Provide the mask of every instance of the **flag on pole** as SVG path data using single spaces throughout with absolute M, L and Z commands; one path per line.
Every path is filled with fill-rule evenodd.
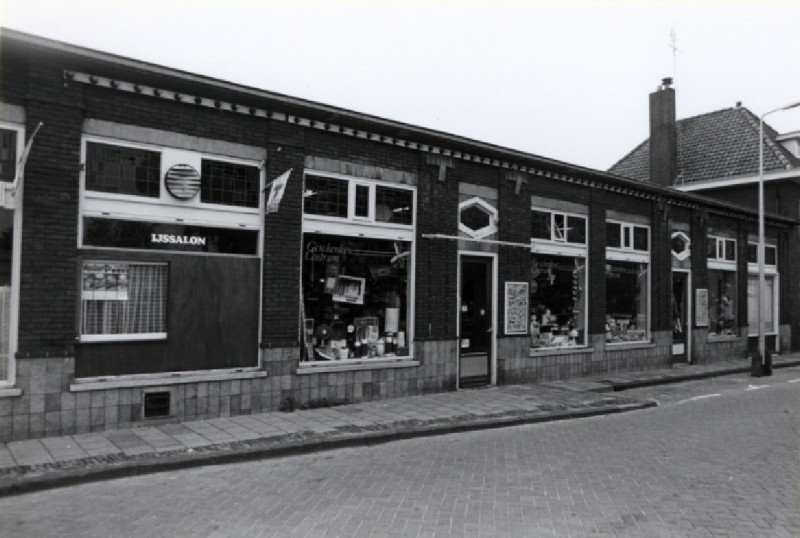
M 14 182 L 13 189 L 16 190 L 23 180 L 25 166 L 35 137 L 43 125 L 43 122 L 39 122 L 33 133 L 28 140 L 28 141 L 19 160 L 16 177 Z
M 293 169 L 290 168 L 270 183 L 270 190 L 269 197 L 267 202 L 266 211 L 267 214 L 277 212 L 284 193 L 287 182 Z

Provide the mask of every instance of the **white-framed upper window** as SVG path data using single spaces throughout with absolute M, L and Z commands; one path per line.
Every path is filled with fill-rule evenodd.
M 623 251 L 642 252 L 649 252 L 649 227 L 647 226 L 615 221 L 606 221 L 606 247 L 616 249 Z
M 737 243 L 736 239 L 732 239 L 724 237 L 709 235 L 708 237 L 707 250 L 707 256 L 708 260 L 711 260 L 727 262 L 737 262 L 736 250 Z
M 531 238 L 534 240 L 549 241 L 557 243 L 564 243 L 586 245 L 587 229 L 587 220 L 584 215 L 574 214 L 533 207 L 531 213 Z
M 309 171 L 304 175 L 304 215 L 306 219 L 317 219 L 395 227 L 412 227 L 414 223 L 415 187 L 346 176 L 332 173 Z
M 137 340 L 162 340 L 167 338 L 167 305 L 169 270 L 167 263 L 151 263 L 124 261 L 86 260 L 81 265 L 81 295 L 80 340 L 86 342 Z
M 765 257 L 764 264 L 766 268 L 777 268 L 777 247 L 774 245 L 764 244 L 764 251 Z M 755 270 L 758 270 L 758 242 L 748 242 L 747 254 L 748 256 L 748 267 L 750 271 L 751 266 L 754 266 Z

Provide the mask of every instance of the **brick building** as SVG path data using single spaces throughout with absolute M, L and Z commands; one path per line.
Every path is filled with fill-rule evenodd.
M 756 213 L 727 203 L 456 136 L 3 29 L 0 35 L 0 117 L 2 190 L 0 272 L 0 439 L 18 439 L 168 421 L 252 413 L 282 408 L 379 399 L 488 384 L 530 382 L 666 366 L 675 361 L 711 362 L 746 353 L 747 237 L 756 227 Z M 776 246 L 773 270 L 789 278 L 781 245 L 796 226 L 795 220 L 774 216 L 767 223 Z M 282 190 L 278 211 L 267 211 L 267 199 Z M 35 133 L 23 173 L 19 165 L 26 143 Z
M 733 107 L 678 120 L 675 114 L 675 91 L 666 84 L 651 95 L 651 136 L 610 168 L 611 173 L 639 181 L 650 181 L 686 192 L 692 192 L 758 210 L 760 118 L 740 103 Z M 764 211 L 800 220 L 800 131 L 781 134 L 765 123 L 763 130 Z M 767 289 L 765 331 L 768 349 L 773 351 L 800 350 L 800 338 L 791 338 L 791 334 L 800 330 L 800 279 L 786 273 L 780 274 L 773 263 L 767 266 L 766 285 Z M 757 298 L 758 280 L 757 253 L 758 229 L 748 234 L 748 331 L 751 350 L 757 346 Z M 784 267 L 800 267 L 800 234 L 789 234 L 781 246 L 777 236 L 767 237 L 767 255 L 773 262 L 776 255 L 784 256 Z

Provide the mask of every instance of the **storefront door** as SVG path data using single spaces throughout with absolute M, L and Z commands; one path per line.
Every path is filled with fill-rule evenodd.
M 688 272 L 683 272 L 673 271 L 672 276 L 672 295 L 671 299 L 672 309 L 672 362 L 686 362 L 688 359 L 688 327 L 687 323 L 688 317 Z
M 487 257 L 462 256 L 461 263 L 460 312 L 459 326 L 460 330 L 459 349 L 459 387 L 479 386 L 489 384 L 491 380 L 491 361 L 493 317 L 492 310 L 492 259 Z

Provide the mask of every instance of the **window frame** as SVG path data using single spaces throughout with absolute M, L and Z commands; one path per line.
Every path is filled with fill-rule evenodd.
M 738 243 L 737 239 L 719 235 L 709 234 L 706 240 L 715 242 L 714 251 L 714 257 L 708 256 L 709 247 L 706 248 L 708 264 L 708 268 L 727 270 L 735 270 L 738 259 Z M 728 257 L 728 251 L 732 252 L 732 259 Z M 731 248 L 727 248 L 730 244 Z
M 336 217 L 306 213 L 303 207 L 301 245 L 303 245 L 308 234 L 319 234 L 331 236 L 342 236 L 346 238 L 363 238 L 383 240 L 395 240 L 407 242 L 410 250 L 407 281 L 408 291 L 406 321 L 407 356 L 393 357 L 351 358 L 334 361 L 301 361 L 298 372 L 312 371 L 316 368 L 349 369 L 374 368 L 381 363 L 401 361 L 413 361 L 415 354 L 415 325 L 416 287 L 415 283 L 416 269 L 416 218 L 417 190 L 415 186 L 383 181 L 312 169 L 306 169 L 303 177 L 305 190 L 305 177 L 308 175 L 348 181 L 348 216 L 354 215 L 355 199 L 355 185 L 370 185 L 371 218 L 356 219 Z M 375 220 L 375 194 L 377 186 L 401 189 L 412 193 L 412 224 L 391 223 Z
M 265 170 L 260 161 L 186 149 L 144 143 L 84 133 L 81 138 L 81 168 L 79 180 L 79 214 L 78 231 L 76 240 L 78 248 L 99 248 L 117 250 L 109 247 L 91 247 L 83 245 L 83 217 L 113 218 L 131 221 L 218 227 L 259 231 L 257 255 L 261 255 L 263 248 L 263 215 L 265 204 L 264 188 Z M 202 172 L 202 160 L 232 163 L 259 168 L 259 207 L 251 207 L 202 202 L 200 190 L 191 200 L 180 200 L 171 196 L 163 184 L 166 172 L 174 165 L 184 161 Z M 91 142 L 115 146 L 152 151 L 160 153 L 160 194 L 158 198 L 90 190 L 86 188 L 87 144 Z M 202 256 L 235 255 L 214 253 L 195 253 Z M 126 252 L 142 249 L 122 249 Z M 153 252 L 147 249 L 142 252 Z
M 345 229 L 351 226 L 367 226 L 373 231 L 378 228 L 393 229 L 406 231 L 416 229 L 417 190 L 415 186 L 386 181 L 372 179 L 313 169 L 305 169 L 303 175 L 303 208 L 302 213 L 304 225 L 311 222 L 325 222 L 333 224 L 341 224 Z M 305 199 L 310 196 L 305 186 L 307 176 L 313 176 L 347 182 L 347 217 L 324 215 L 306 212 L 305 205 Z M 381 221 L 377 219 L 377 199 L 376 192 L 378 187 L 407 191 L 411 192 L 411 223 L 407 224 Z M 365 217 L 356 214 L 356 194 L 358 187 L 364 187 L 368 187 L 368 213 Z
M 620 225 L 619 247 L 609 245 L 607 236 L 606 243 L 606 249 L 611 250 L 628 253 L 646 254 L 649 262 L 649 256 L 652 247 L 651 230 L 650 225 L 639 224 L 613 219 L 606 219 L 606 225 L 610 224 Z M 645 230 L 647 239 L 647 249 L 642 249 L 635 248 L 635 242 L 636 230 Z M 633 260 L 619 260 L 622 261 L 635 261 Z
M 652 342 L 653 336 L 652 326 L 653 320 L 652 310 L 653 300 L 653 293 L 652 284 L 653 274 L 651 259 L 652 237 L 650 224 L 642 224 L 616 219 L 606 219 L 606 226 L 610 223 L 620 226 L 620 247 L 609 246 L 607 238 L 605 248 L 606 262 L 627 262 L 643 264 L 647 265 L 647 295 L 646 299 L 647 317 L 647 323 L 645 339 L 641 340 L 617 342 L 607 342 L 605 346 L 614 347 L 619 346 L 648 344 Z M 635 249 L 634 229 L 645 229 L 647 240 L 648 250 Z M 628 235 L 627 247 L 625 239 Z
M 765 280 L 773 280 L 773 326 L 771 331 L 764 333 L 767 335 L 778 335 L 779 331 L 779 313 L 780 291 L 780 277 L 777 266 L 778 256 L 778 250 L 777 245 L 765 242 L 765 259 L 764 268 Z M 748 278 L 748 285 L 752 276 L 758 278 L 759 274 L 759 265 L 757 261 L 751 262 L 748 254 L 748 262 L 747 266 Z M 766 253 L 771 248 L 775 253 L 775 263 L 771 264 L 766 261 L 767 256 Z M 753 337 L 758 336 L 758 327 L 752 328 L 749 323 L 749 315 L 748 317 L 748 336 Z M 758 242 L 748 241 L 748 247 L 753 246 L 758 247 Z M 749 308 L 750 295 L 748 292 L 748 310 Z M 755 329 L 755 333 L 750 331 Z
M 572 212 L 554 210 L 533 205 L 530 210 L 542 213 L 548 213 L 550 222 L 550 239 L 530 237 L 532 241 L 545 241 L 562 244 L 587 246 L 588 238 L 588 215 Z M 584 236 L 583 242 L 569 241 L 570 220 L 578 218 L 583 220 Z M 556 222 L 557 217 L 564 217 L 564 231 L 563 238 L 558 236 Z
M 170 266 L 169 261 L 153 261 L 117 259 L 104 259 L 91 256 L 87 256 L 80 259 L 78 274 L 78 289 L 82 291 L 82 282 L 86 264 L 92 263 L 105 264 L 125 264 L 129 266 L 162 266 L 166 268 L 164 287 L 164 319 L 165 331 L 148 333 L 83 334 L 84 310 L 84 304 L 86 300 L 80 297 L 78 303 L 77 330 L 77 342 L 83 343 L 123 342 L 134 341 L 164 341 L 168 339 L 169 331 L 169 304 Z

